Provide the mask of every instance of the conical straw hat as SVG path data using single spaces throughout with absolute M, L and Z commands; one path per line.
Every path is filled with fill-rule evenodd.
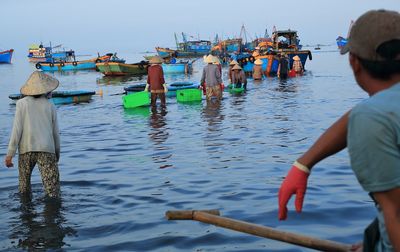
M 28 96 L 36 95 L 40 95 L 48 93 L 56 89 L 59 85 L 59 81 L 53 77 L 50 76 L 40 71 L 34 71 L 23 86 L 21 87 L 20 92 L 24 95 L 30 95 Z
M 258 59 L 253 63 L 256 65 L 262 65 L 263 63 L 264 62 L 260 59 Z
M 204 63 L 213 63 L 214 61 L 214 56 L 210 54 L 211 55 L 208 55 L 204 61 L 206 62 Z
M 217 64 L 217 65 L 221 64 L 221 63 L 218 57 L 216 56 L 214 56 L 213 63 L 213 64 Z
M 293 60 L 300 60 L 300 57 L 297 55 L 293 57 Z
M 162 62 L 162 58 L 158 56 L 153 56 L 149 61 L 150 64 L 161 64 Z
M 242 69 L 239 65 L 235 65 L 232 69 L 233 70 L 241 70 Z
M 232 60 L 229 64 L 230 65 L 238 65 L 239 64 L 236 60 Z

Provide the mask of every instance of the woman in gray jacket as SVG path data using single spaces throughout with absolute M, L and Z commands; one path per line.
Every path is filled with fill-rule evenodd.
M 13 167 L 12 159 L 15 155 L 18 148 L 19 190 L 20 194 L 31 194 L 31 176 L 33 168 L 38 164 L 46 194 L 50 197 L 54 198 L 58 198 L 60 194 L 60 187 L 58 166 L 58 162 L 60 155 L 60 141 L 56 110 L 54 105 L 50 102 L 47 96 L 52 91 L 58 87 L 59 81 L 53 77 L 38 71 L 34 71 L 20 91 L 25 97 L 17 101 L 16 108 L 15 117 L 7 154 L 5 158 L 5 165 L 8 167 Z

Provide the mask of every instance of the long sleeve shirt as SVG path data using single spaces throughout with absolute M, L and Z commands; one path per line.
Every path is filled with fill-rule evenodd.
M 56 110 L 55 106 L 45 97 L 35 98 L 31 96 L 28 96 L 17 101 L 15 115 L 11 137 L 9 143 L 7 155 L 10 156 L 14 156 L 18 148 L 19 155 L 29 152 L 42 152 L 55 153 L 58 158 L 60 154 L 60 141 L 58 124 Z
M 233 70 L 232 77 L 232 84 L 247 84 L 247 79 L 244 73 L 244 71 L 239 71 Z
M 206 82 L 206 86 L 211 87 L 219 85 L 222 83 L 221 73 L 217 65 L 213 64 L 208 64 L 204 67 L 203 71 L 200 84 L 202 85 Z
M 148 83 L 150 87 L 150 91 L 153 90 L 163 90 L 163 84 L 165 84 L 164 76 L 162 66 L 157 64 L 155 65 L 151 65 L 148 69 L 148 74 L 147 83 Z

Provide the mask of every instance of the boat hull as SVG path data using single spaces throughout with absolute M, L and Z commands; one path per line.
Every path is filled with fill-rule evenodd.
M 260 59 L 263 61 L 262 68 L 263 71 L 266 76 L 272 76 L 277 74 L 278 69 L 279 65 L 279 61 L 276 55 L 265 55 L 261 56 L 255 57 L 255 59 Z M 288 52 L 284 52 L 288 55 L 290 69 L 292 68 L 293 64 L 293 57 L 296 56 L 296 55 L 300 57 L 300 60 L 304 68 L 306 64 L 307 58 L 312 58 L 311 53 L 310 51 L 286 51 Z M 252 72 L 254 65 L 255 64 L 250 61 L 246 60 L 246 64 L 242 62 L 242 67 L 245 73 L 249 74 Z
M 164 63 L 163 62 L 162 67 L 164 74 L 187 74 L 191 72 L 191 69 L 192 67 L 190 63 L 182 63 L 168 64 Z
M 92 97 L 95 93 L 94 91 L 54 91 L 53 93 L 52 91 L 52 96 L 50 99 L 51 103 L 52 101 L 55 105 L 68 104 L 72 104 L 88 102 L 90 101 Z M 20 99 L 24 97 L 22 94 L 11 94 L 13 95 L 9 95 L 9 98 L 15 101 Z
M 9 49 L 11 50 L 8 50 L 0 52 L 0 63 L 4 63 L 9 64 L 11 63 L 12 55 L 14 50 L 13 49 Z
M 164 48 L 156 47 L 156 50 L 159 56 L 163 58 L 173 57 L 178 58 L 190 58 L 201 57 L 210 53 L 210 50 L 195 50 L 191 51 L 175 50 Z
M 96 63 L 92 61 L 77 61 L 75 62 L 54 62 L 56 63 L 48 62 L 40 62 L 36 64 L 36 68 L 45 71 L 64 71 L 79 70 L 96 69 Z
M 97 63 L 96 66 L 98 70 L 106 76 L 114 76 L 135 75 L 143 75 L 147 74 L 147 68 L 148 64 L 147 63 L 143 63 L 127 64 L 115 62 L 104 62 L 102 63 Z

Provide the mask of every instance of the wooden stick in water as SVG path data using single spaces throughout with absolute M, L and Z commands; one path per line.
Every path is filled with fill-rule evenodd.
M 167 211 L 166 216 L 168 220 L 196 220 L 205 223 L 211 224 L 222 227 L 245 233 L 293 244 L 313 249 L 324 251 L 332 251 L 343 252 L 350 251 L 351 245 L 336 242 L 302 235 L 278 230 L 268 227 L 254 224 L 229 218 L 219 216 L 219 210 L 185 210 L 183 211 Z

